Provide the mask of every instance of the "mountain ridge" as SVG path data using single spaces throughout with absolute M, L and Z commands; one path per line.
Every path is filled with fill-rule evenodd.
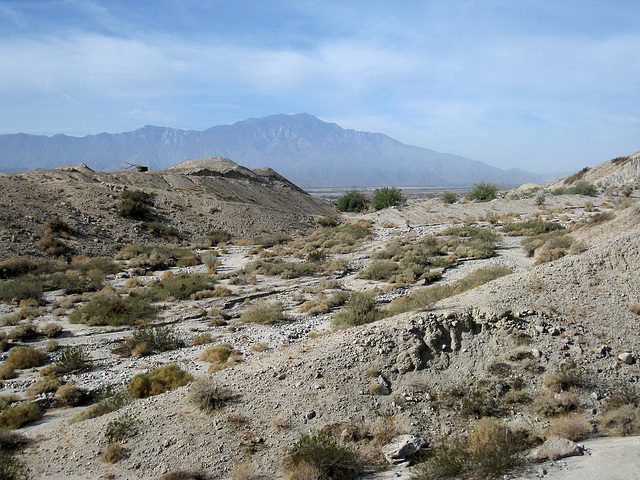
M 515 185 L 529 182 L 544 183 L 552 178 L 518 169 L 504 170 L 460 156 L 404 144 L 384 134 L 345 129 L 334 123 L 325 122 L 307 113 L 290 115 L 280 114 L 243 120 L 230 125 L 220 125 L 201 131 L 147 125 L 134 131 L 113 134 L 105 133 L 76 137 L 60 134 L 52 136 L 20 134 L 0 135 L 0 170 L 13 172 L 56 167 L 63 164 L 86 163 L 96 170 L 113 171 L 126 162 L 146 165 L 152 169 L 164 169 L 189 159 L 216 156 L 226 157 L 249 168 L 271 167 L 301 187 L 367 187 L 388 185 L 409 186 L 466 186 L 482 180 L 507 185 Z

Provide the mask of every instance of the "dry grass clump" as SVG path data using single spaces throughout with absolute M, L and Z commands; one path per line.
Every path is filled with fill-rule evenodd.
M 443 438 L 433 446 L 427 459 L 416 467 L 414 480 L 449 479 L 475 479 L 479 478 L 486 479 L 498 478 L 518 466 L 521 462 L 521 453 L 529 446 L 523 435 L 510 430 L 500 422 L 492 419 L 483 419 L 468 437 Z
M 36 325 L 30 322 L 24 324 L 18 325 L 11 329 L 8 334 L 8 338 L 17 341 L 23 341 L 33 339 L 40 334 Z
M 38 419 L 40 412 L 40 408 L 36 403 L 28 402 L 23 402 L 16 406 L 5 408 L 0 415 L 0 428 L 17 429 L 28 423 L 32 422 Z
M 353 326 L 364 325 L 384 318 L 386 314 L 376 306 L 375 300 L 372 294 L 365 292 L 353 292 L 351 296 L 345 305 L 344 309 L 339 312 L 334 316 L 333 321 L 334 325 L 339 328 Z
M 46 354 L 43 352 L 32 347 L 28 347 L 14 347 L 9 350 L 8 356 L 6 362 L 17 369 L 22 369 L 36 367 L 42 365 L 46 359 Z
M 53 322 L 52 322 L 45 324 L 42 328 L 42 334 L 50 338 L 56 338 L 62 333 L 63 329 L 61 325 L 57 323 Z
M 155 299 L 162 300 L 169 298 L 180 300 L 187 300 L 191 298 L 199 292 L 212 290 L 218 279 L 207 274 L 197 274 L 179 273 L 181 274 L 163 276 L 162 281 L 152 283 L 152 291 Z
M 114 464 L 123 459 L 127 457 L 127 452 L 125 448 L 119 443 L 109 443 L 103 450 L 101 454 L 101 460 L 105 462 Z
M 572 364 L 565 364 L 558 371 L 545 375 L 542 384 L 552 392 L 557 393 L 570 390 L 576 388 L 581 388 L 585 386 L 586 382 L 582 373 Z
M 160 477 L 160 480 L 207 480 L 207 477 L 202 473 L 198 471 L 184 470 L 174 470 L 176 471 L 169 472 Z
M 616 436 L 629 435 L 636 435 L 640 433 L 640 394 L 636 388 L 626 384 L 622 384 L 614 387 L 614 388 L 604 405 L 603 411 L 598 419 L 598 424 L 601 430 L 610 435 Z
M 196 336 L 192 339 L 192 345 L 196 346 L 201 345 L 210 344 L 211 342 L 212 344 L 215 339 L 213 335 L 209 332 L 205 332 Z
M 230 344 L 226 343 L 222 343 L 207 348 L 201 353 L 200 360 L 212 363 L 211 364 L 208 370 L 210 374 L 223 369 L 237 364 L 242 361 L 242 357 L 240 353 L 233 350 Z
M 187 384 L 194 378 L 176 365 L 166 365 L 168 366 L 158 368 L 147 373 L 135 375 L 126 387 L 128 392 L 135 398 L 144 398 L 166 392 Z
M 335 293 L 331 297 L 327 297 L 321 294 L 318 298 L 304 302 L 299 308 L 300 313 L 305 313 L 311 316 L 314 316 L 326 313 L 337 307 L 344 305 L 349 297 L 349 293 L 340 291 Z
M 70 383 L 66 383 L 58 388 L 55 393 L 55 398 L 58 406 L 63 407 L 74 407 L 83 403 L 87 397 L 87 395 L 85 391 Z
M 569 415 L 564 415 L 553 418 L 550 422 L 550 426 L 547 432 L 547 436 L 550 437 L 556 436 L 568 439 L 574 441 L 578 441 L 583 439 L 591 432 L 591 424 L 583 414 L 571 414 Z
M 115 391 L 109 388 L 100 396 L 102 397 L 100 401 L 84 409 L 73 416 L 67 421 L 70 424 L 104 415 L 117 410 L 132 402 L 132 396 L 127 390 L 123 389 Z
M 355 452 L 349 447 L 341 443 L 334 438 L 320 432 L 310 435 L 303 435 L 292 448 L 292 452 L 286 460 L 286 469 L 288 478 L 301 478 L 298 471 L 297 476 L 291 477 L 294 471 L 304 466 L 311 467 L 321 472 L 320 478 L 339 478 L 345 480 L 358 478 L 363 470 L 363 465 Z
M 563 415 L 577 409 L 578 405 L 578 396 L 574 391 L 558 393 L 542 390 L 533 397 L 530 407 L 534 413 L 548 417 Z
M 4 380 L 14 378 L 16 377 L 15 369 L 13 365 L 11 363 L 3 362 L 5 363 L 0 364 L 0 380 Z
M 142 356 L 150 354 L 173 350 L 184 347 L 185 343 L 172 326 L 152 325 L 144 325 L 134 329 L 131 336 L 120 340 L 120 345 L 112 351 L 123 356 Z
M 200 378 L 192 383 L 189 389 L 189 402 L 199 409 L 207 413 L 211 413 L 224 407 L 233 397 L 231 390 L 227 388 L 218 386 L 216 382 L 210 378 Z
M 534 265 L 544 263 L 558 259 L 568 254 L 576 254 L 581 252 L 584 247 L 578 242 L 566 234 L 566 231 L 562 230 L 534 236 L 524 239 L 521 243 L 528 257 L 535 257 Z
M 281 302 L 274 302 L 268 303 L 265 301 L 261 301 L 247 307 L 240 317 L 240 322 L 255 323 L 266 325 L 282 322 L 286 320 L 286 317 L 283 311 L 283 307 Z
M 249 346 L 249 350 L 253 351 L 258 353 L 266 351 L 270 348 L 268 343 L 263 341 L 258 341 L 254 343 L 253 343 Z
M 40 394 L 54 392 L 63 384 L 58 377 L 53 375 L 38 380 L 32 384 L 25 390 L 25 394 L 27 398 L 33 398 Z

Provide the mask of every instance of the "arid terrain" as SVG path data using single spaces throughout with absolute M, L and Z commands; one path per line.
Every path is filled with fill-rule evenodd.
M 501 191 L 491 201 L 410 199 L 404 205 L 360 213 L 339 213 L 332 204 L 309 195 L 269 169 L 249 170 L 223 158 L 193 160 L 164 171 L 100 173 L 79 165 L 22 174 L 0 174 L 0 326 L 3 348 L 0 426 L 12 427 L 20 405 L 34 405 L 16 430 L 22 444 L 12 453 L 34 479 L 286 478 L 290 480 L 329 478 L 503 478 L 632 478 L 617 455 L 605 453 L 616 437 L 616 452 L 638 451 L 637 442 L 619 438 L 640 433 L 640 336 L 640 252 L 640 151 L 548 185 Z M 570 458 L 553 462 L 544 456 L 546 440 L 561 437 L 602 466 L 612 464 L 605 477 Z M 123 192 L 144 192 L 139 213 Z M 182 377 L 165 388 L 169 368 L 180 368 Z M 162 367 L 165 377 L 147 384 L 151 372 Z M 41 352 L 30 362 L 21 346 Z M 341 464 L 313 464 L 325 455 Z

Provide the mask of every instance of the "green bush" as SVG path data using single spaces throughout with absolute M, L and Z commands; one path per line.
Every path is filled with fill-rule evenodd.
M 191 296 L 197 292 L 205 290 L 209 290 L 213 288 L 217 282 L 216 278 L 206 274 L 199 273 L 195 274 L 182 273 L 177 275 L 166 278 L 159 282 L 154 283 L 152 287 L 155 299 L 163 300 L 170 297 L 180 300 L 188 300 Z
M 589 182 L 583 180 L 577 182 L 572 188 L 567 189 L 567 193 L 572 194 L 576 194 L 590 196 L 597 196 L 597 189 L 594 185 Z
M 23 369 L 35 367 L 42 365 L 46 358 L 46 354 L 43 352 L 27 346 L 20 347 L 14 347 L 9 350 L 6 362 L 17 369 Z
M 458 198 L 457 196 L 454 192 L 446 191 L 441 195 L 441 201 L 446 204 L 452 204 L 456 202 Z
M 36 262 L 28 259 L 20 258 L 12 258 L 0 262 L 0 279 L 6 279 L 18 277 L 34 271 L 38 270 L 39 266 Z
M 114 390 L 108 386 L 99 397 L 99 402 L 89 406 L 70 418 L 68 422 L 70 424 L 101 416 L 120 409 L 133 401 L 130 393 L 126 389 Z
M 391 206 L 398 206 L 404 204 L 406 200 L 399 189 L 395 187 L 384 187 L 374 190 L 371 202 L 371 207 L 376 210 L 387 208 Z
M 22 300 L 34 300 L 41 304 L 43 296 L 43 286 L 42 282 L 39 278 L 32 275 L 26 275 L 11 280 L 7 280 L 0 283 L 0 301 L 7 303 L 10 302 L 19 302 Z
M 55 375 L 51 375 L 44 378 L 40 379 L 35 382 L 28 387 L 25 391 L 27 398 L 32 398 L 43 393 L 51 393 L 56 391 L 62 384 L 59 378 Z
M 208 231 L 207 236 L 211 246 L 215 247 L 221 243 L 228 242 L 231 236 L 226 231 L 219 229 Z
M 85 273 L 75 270 L 66 270 L 68 271 L 54 273 L 46 280 L 46 284 L 53 289 L 62 289 L 67 294 L 81 294 L 85 292 L 93 292 L 101 290 L 104 286 L 104 280 L 105 274 L 100 270 L 91 270 Z
M 131 336 L 120 341 L 120 346 L 114 349 L 114 353 L 125 356 L 141 356 L 147 354 L 163 352 L 182 348 L 185 344 L 173 327 L 169 326 L 153 325 L 138 326 L 133 332 Z
M 296 443 L 288 459 L 291 467 L 297 467 L 303 465 L 308 465 L 316 468 L 322 474 L 320 478 L 348 480 L 357 478 L 363 473 L 363 465 L 355 452 L 347 446 L 342 444 L 335 439 L 321 432 L 310 435 L 303 435 Z
M 286 317 L 283 311 L 282 303 L 278 302 L 273 302 L 269 303 L 262 301 L 250 306 L 240 315 L 240 322 L 256 323 L 264 325 L 278 323 L 286 320 Z
M 88 303 L 78 308 L 69 314 L 69 321 L 72 323 L 84 323 L 97 326 L 108 325 L 131 325 L 147 323 L 155 318 L 157 309 L 151 303 L 150 299 L 135 297 L 122 297 L 118 295 L 109 293 L 101 293 L 95 295 Z
M 151 207 L 153 203 L 151 195 L 139 190 L 125 190 L 120 193 L 120 200 L 117 205 L 117 214 L 122 217 L 134 219 L 138 220 L 142 220 L 149 216 L 151 212 Z
M 44 229 L 45 233 L 49 235 L 56 234 L 69 234 L 75 231 L 67 224 L 63 220 L 56 216 L 51 219 L 44 222 Z
M 371 280 L 387 280 L 392 276 L 396 274 L 400 271 L 399 265 L 395 262 L 391 260 L 374 260 L 364 269 L 359 272 L 357 276 L 360 278 Z
M 144 398 L 166 392 L 187 384 L 194 378 L 191 375 L 178 367 L 177 365 L 169 365 L 153 370 L 148 373 L 135 375 L 126 387 L 129 393 L 135 398 Z
M 23 402 L 16 406 L 4 409 L 0 415 L 0 428 L 17 429 L 28 423 L 30 423 L 38 419 L 40 413 L 40 409 L 38 405 L 32 402 Z
M 476 200 L 482 202 L 490 201 L 496 198 L 499 186 L 482 181 L 474 184 L 472 190 L 467 193 L 466 198 L 469 200 Z
M 42 327 L 42 333 L 49 338 L 55 338 L 59 336 L 63 330 L 62 326 L 60 324 L 53 322 L 49 322 Z
M 176 240 L 179 236 L 179 231 L 175 227 L 163 224 L 163 222 L 153 221 L 151 222 L 143 222 L 141 226 L 148 233 L 157 237 L 163 238 L 169 240 Z
M 339 327 L 344 326 L 355 326 L 367 324 L 381 319 L 385 317 L 385 313 L 376 306 L 373 295 L 362 292 L 354 292 L 351 297 L 346 303 L 344 309 L 335 315 L 333 321 L 335 325 Z
M 108 422 L 104 434 L 106 439 L 111 443 L 120 441 L 134 435 L 135 433 L 134 427 L 135 421 L 131 416 L 125 413 L 114 420 Z
M 58 406 L 63 407 L 74 407 L 81 404 L 86 400 L 87 396 L 85 391 L 72 384 L 64 384 L 57 389 L 55 394 L 55 398 Z
M 354 188 L 353 190 L 348 191 L 342 196 L 338 198 L 337 203 L 337 207 L 340 211 L 347 212 L 360 212 L 368 208 L 368 200 L 366 196 L 361 192 Z
M 55 363 L 55 365 L 60 373 L 81 373 L 91 369 L 93 364 L 91 357 L 85 352 L 81 346 L 73 346 L 63 349 Z
M 232 392 L 227 388 L 218 386 L 216 382 L 211 377 L 198 379 L 189 386 L 189 401 L 196 407 L 204 412 L 211 413 L 224 407 L 232 398 Z

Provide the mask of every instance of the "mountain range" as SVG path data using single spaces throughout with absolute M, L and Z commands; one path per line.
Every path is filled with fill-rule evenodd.
M 13 172 L 55 168 L 65 164 L 85 163 L 94 170 L 113 171 L 125 167 L 127 163 L 147 166 L 151 169 L 164 169 L 189 159 L 216 156 L 226 157 L 248 168 L 270 167 L 301 187 L 317 187 L 440 186 L 463 187 L 479 181 L 486 181 L 508 186 L 530 182 L 543 183 L 554 178 L 517 169 L 504 170 L 460 156 L 436 152 L 430 149 L 406 145 L 384 134 L 356 131 L 325 122 L 309 114 L 303 113 L 292 115 L 282 114 L 244 120 L 231 125 L 215 126 L 204 131 L 184 130 L 165 127 L 147 126 L 134 131 L 115 134 L 103 133 L 78 137 L 59 134 L 52 136 L 17 134 L 0 135 L 0 171 Z

